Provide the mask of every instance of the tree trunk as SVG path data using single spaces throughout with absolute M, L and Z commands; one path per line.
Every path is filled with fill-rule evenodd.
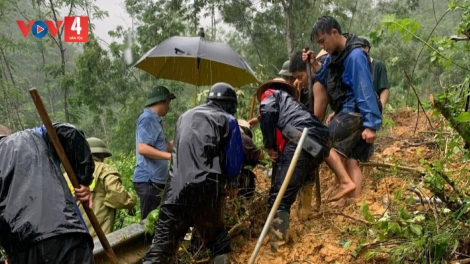
M 51 89 L 49 85 L 47 85 L 47 89 L 49 100 L 50 108 L 52 116 L 53 115 L 55 114 L 54 111 L 54 105 L 52 96 Z M 44 46 L 42 42 L 41 41 L 40 46 L 42 58 L 43 70 L 46 65 L 46 62 L 44 50 Z M 44 83 L 48 83 L 47 82 L 48 75 L 47 72 L 44 72 Z
M 16 102 L 12 104 L 12 108 L 14 108 L 15 113 L 18 120 L 18 125 L 21 130 L 24 130 L 24 126 L 21 119 L 19 112 L 20 112 L 19 108 L 21 103 L 20 100 L 19 95 L 18 93 L 14 93 L 16 94 Z M 5 51 L 2 49 L 0 49 L 2 55 L 6 70 L 8 73 L 13 87 L 17 87 L 16 82 L 13 76 L 11 69 L 11 67 L 8 62 L 6 56 Z
M 13 130 L 14 130 L 14 127 L 12 127 L 13 123 L 9 108 L 8 91 L 7 92 L 8 89 L 6 85 L 2 83 L 2 79 L 4 79 L 4 76 L 3 71 L 1 65 L 1 59 L 0 61 L 0 85 L 3 86 L 3 89 L 1 89 L 3 92 L 3 98 L 4 104 L 3 102 L 3 107 L 7 121 L 7 122 L 6 126 Z
M 216 39 L 216 27 L 215 10 L 215 4 L 212 4 L 211 9 L 211 19 L 212 35 L 211 33 L 212 37 L 212 40 L 215 41 Z
M 293 32 L 292 27 L 293 19 L 292 14 L 293 14 L 292 10 L 293 6 L 293 0 L 287 0 L 282 2 L 284 9 L 285 22 L 286 28 L 285 27 L 286 32 L 285 34 L 287 51 L 289 58 L 292 53 L 294 48 L 293 41 L 293 36 L 292 38 Z
M 57 37 L 53 39 L 59 49 L 61 58 L 61 72 L 62 78 L 65 78 L 66 73 L 65 68 L 66 64 L 65 53 L 65 49 L 62 40 L 63 27 L 62 26 L 62 30 L 58 30 Z M 63 94 L 63 98 L 64 102 L 63 103 L 65 119 L 65 122 L 70 122 L 69 115 L 67 99 L 68 101 L 68 87 L 61 87 L 64 93 Z M 52 0 L 49 0 L 51 10 L 55 21 L 59 20 L 58 19 Z M 73 7 L 73 0 L 70 4 L 70 9 L 69 16 L 71 12 Z M 62 83 L 59 85 L 62 86 Z
M 462 137 L 466 144 L 470 144 L 470 123 L 466 122 L 466 123 L 456 121 L 455 119 L 456 113 L 453 113 L 450 109 L 450 108 L 446 106 L 446 104 L 438 100 L 435 100 L 432 94 L 430 100 L 432 104 L 442 115 L 446 120 L 448 120 L 451 125 L 459 134 Z
M 16 86 L 16 83 L 14 79 L 9 65 L 5 54 L 3 49 L 0 49 L 0 58 L 2 62 L 0 71 L 1 70 L 0 74 L 5 81 L 6 88 L 4 93 L 5 99 L 5 103 L 6 101 L 5 107 L 9 115 L 10 120 L 15 130 L 24 129 L 21 118 L 19 114 L 19 97 L 18 92 L 14 90 L 12 94 L 8 87 L 9 85 L 7 81 L 9 77 L 11 85 L 15 90 Z M 11 100 L 13 95 L 16 95 L 16 100 Z M 16 116 L 16 121 L 14 120 Z

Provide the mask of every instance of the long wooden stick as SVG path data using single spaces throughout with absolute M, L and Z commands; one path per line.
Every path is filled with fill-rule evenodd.
M 274 203 L 269 214 L 266 222 L 254 250 L 248 263 L 253 264 L 257 256 L 262 245 L 262 243 L 274 218 L 274 216 L 278 208 L 286 190 L 290 182 L 290 180 L 297 164 L 297 162 L 302 151 L 302 146 L 308 133 L 308 128 L 304 128 L 303 132 L 299 141 L 296 148 L 293 158 L 289 166 L 287 173 Z
M 256 94 L 253 94 L 252 97 L 250 109 L 249 118 L 248 120 L 251 120 L 253 117 L 255 104 L 256 98 Z
M 74 188 L 80 188 L 80 185 L 76 177 L 67 157 L 54 128 L 46 110 L 36 88 L 30 89 L 30 94 L 43 123 L 47 130 L 47 134 L 52 142 L 57 153 L 72 184 Z M 84 205 L 83 207 L 104 249 L 112 264 L 118 264 L 118 261 L 93 211 L 88 206 Z
M 311 109 L 312 114 L 314 114 L 314 100 L 313 85 L 311 73 L 311 69 L 310 58 L 307 58 L 306 67 L 307 76 L 308 80 L 308 95 L 309 105 Z M 315 194 L 317 203 L 317 207 L 320 208 L 322 203 L 321 198 L 320 181 L 320 177 L 319 172 L 314 179 L 315 185 L 315 190 L 316 190 Z M 307 51 L 310 49 L 306 46 L 305 51 Z

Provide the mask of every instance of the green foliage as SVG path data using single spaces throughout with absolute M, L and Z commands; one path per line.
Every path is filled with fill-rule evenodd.
M 134 208 L 135 215 L 130 215 L 127 210 L 117 210 L 117 212 L 113 229 L 116 230 L 123 228 L 134 223 L 140 222 L 140 200 L 137 195 L 132 183 L 132 179 L 134 172 L 136 161 L 135 155 L 124 155 L 116 155 L 111 158 L 105 160 L 105 162 L 115 167 L 117 171 L 121 174 L 121 180 L 125 190 L 133 194 L 137 198 L 137 202 Z
M 155 227 L 158 220 L 159 212 L 160 208 L 157 208 L 149 213 L 147 217 L 148 222 L 145 227 L 145 232 L 151 235 L 153 235 L 155 230 L 154 227 Z
M 3 258 L 7 257 L 6 256 L 6 254 L 3 248 L 0 247 L 0 259 Z
M 389 253 L 394 263 L 408 263 L 411 261 L 418 261 L 421 263 L 441 263 L 448 260 L 465 238 L 464 232 L 468 232 L 468 228 L 459 225 L 459 221 L 454 214 L 450 214 L 445 210 L 439 212 L 437 216 L 429 211 L 410 211 L 412 200 L 408 200 L 405 204 L 401 195 L 396 196 L 389 207 L 390 213 L 386 212 L 378 219 L 369 219 L 373 223 L 369 232 L 375 239 L 377 245 L 395 245 L 392 247 L 378 248 L 370 250 L 366 255 L 366 258 L 372 258 L 378 253 Z M 365 218 L 371 218 L 367 211 L 361 207 L 361 212 Z

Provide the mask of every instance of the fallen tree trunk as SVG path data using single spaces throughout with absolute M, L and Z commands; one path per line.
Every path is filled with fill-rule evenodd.
M 462 109 L 463 112 L 463 108 L 453 106 L 449 107 L 446 105 L 452 101 L 450 99 L 438 100 L 431 95 L 430 100 L 431 104 L 435 107 L 435 109 L 439 111 L 446 120 L 448 120 L 451 125 L 459 134 L 463 139 L 468 146 L 470 143 L 470 123 L 466 122 L 459 122 L 454 118 L 461 113 L 456 113 L 451 110 L 454 109 Z

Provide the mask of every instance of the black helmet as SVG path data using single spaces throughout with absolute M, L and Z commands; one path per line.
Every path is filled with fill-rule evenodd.
M 231 85 L 226 83 L 221 82 L 213 85 L 210 90 L 208 96 L 207 101 L 212 101 L 218 105 L 227 112 L 233 115 L 236 113 L 238 103 L 237 101 L 237 97 L 236 93 L 234 89 Z
M 233 101 L 237 104 L 237 96 L 235 91 L 233 87 L 229 84 L 221 82 L 214 84 L 209 91 L 208 100 L 229 100 Z
M 362 46 L 366 46 L 370 48 L 371 48 L 371 45 L 369 41 L 366 37 L 362 36 L 358 36 L 358 37 L 362 42 Z

